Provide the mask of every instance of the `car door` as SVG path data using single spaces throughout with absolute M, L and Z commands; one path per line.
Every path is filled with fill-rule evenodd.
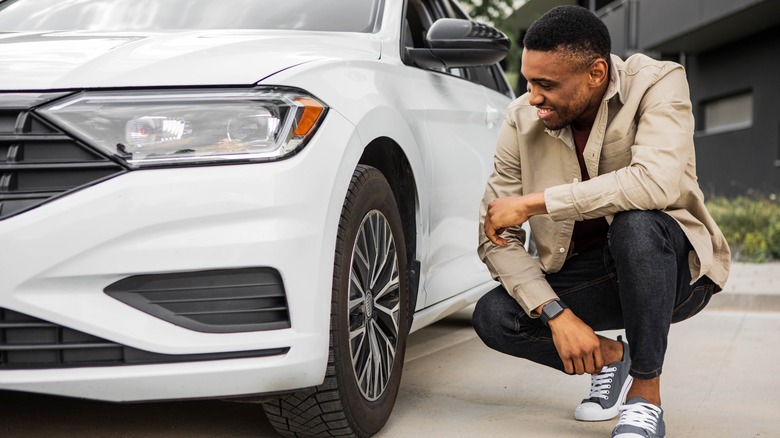
M 506 106 L 510 101 L 509 97 L 487 89 L 475 75 L 479 68 L 426 71 L 430 85 L 425 92 L 424 129 L 428 155 L 429 197 L 432 201 L 429 211 L 429 233 L 422 276 L 426 307 L 490 280 L 486 269 L 476 255 L 479 204 L 491 168 L 498 128 Z M 466 18 L 459 9 L 447 0 L 409 0 L 407 15 L 418 13 L 423 30 L 438 18 Z

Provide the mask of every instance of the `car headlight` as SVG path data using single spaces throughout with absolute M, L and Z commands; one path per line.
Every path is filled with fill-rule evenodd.
M 220 162 L 270 160 L 284 158 L 299 151 L 313 135 L 327 111 L 328 106 L 303 91 L 277 88 L 255 89 L 120 91 L 84 92 L 70 96 L 43 107 L 38 112 L 44 117 L 85 141 L 118 157 L 135 167 L 178 164 L 211 164 Z

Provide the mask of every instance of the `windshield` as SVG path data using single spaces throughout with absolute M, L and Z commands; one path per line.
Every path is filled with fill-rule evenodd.
M 63 31 L 86 30 L 113 31 L 146 31 L 192 29 L 282 29 L 324 31 L 375 32 L 383 0 L 0 0 L 0 32 L 31 31 Z

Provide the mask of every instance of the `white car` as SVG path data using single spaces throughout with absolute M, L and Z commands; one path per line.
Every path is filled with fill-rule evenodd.
M 282 434 L 301 436 L 369 436 L 381 428 L 390 414 L 399 386 L 407 334 L 472 303 L 495 284 L 476 255 L 479 202 L 490 171 L 497 132 L 512 93 L 497 62 L 505 55 L 510 41 L 494 28 L 473 22 L 453 0 L 0 0 L 0 389 L 114 401 L 259 396 L 270 421 Z

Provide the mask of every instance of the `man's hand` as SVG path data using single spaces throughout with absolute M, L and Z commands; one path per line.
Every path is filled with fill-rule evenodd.
M 585 373 L 594 374 L 599 373 L 604 365 L 604 361 L 601 350 L 600 342 L 595 332 L 569 309 L 565 309 L 559 316 L 549 321 L 549 326 L 552 332 L 554 344 L 563 362 L 565 372 L 569 374 L 576 374 L 580 375 Z
M 517 197 L 512 197 L 498 198 L 492 201 L 488 206 L 484 222 L 484 230 L 487 237 L 496 245 L 503 246 L 508 242 L 500 236 L 507 228 L 522 224 L 535 215 L 547 213 L 543 192 L 539 192 Z

